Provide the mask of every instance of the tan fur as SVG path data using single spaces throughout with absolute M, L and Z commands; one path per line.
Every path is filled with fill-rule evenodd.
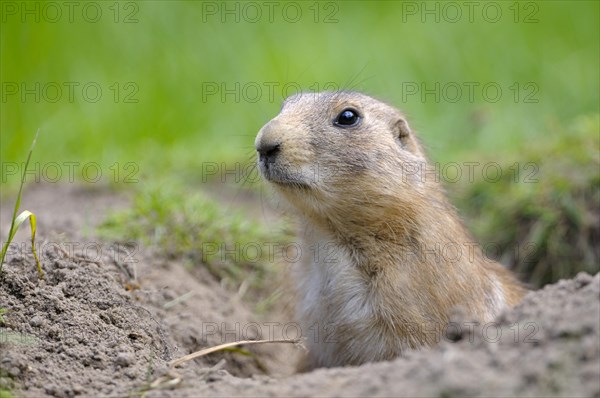
M 286 100 L 279 114 L 261 129 L 255 143 L 258 150 L 277 144 L 279 149 L 272 163 L 258 162 L 262 174 L 295 209 L 304 225 L 302 258 L 294 267 L 293 274 L 297 296 L 296 315 L 307 341 L 309 352 L 303 368 L 351 365 L 394 358 L 407 349 L 433 344 L 438 341 L 454 307 L 463 307 L 469 315 L 482 322 L 492 321 L 502 309 L 515 305 L 526 291 L 503 266 L 484 257 L 462 224 L 433 175 L 414 170 L 424 170 L 428 163 L 420 144 L 402 114 L 393 107 L 360 93 L 352 92 L 298 94 Z M 341 128 L 333 123 L 337 115 L 348 107 L 362 115 L 358 126 Z

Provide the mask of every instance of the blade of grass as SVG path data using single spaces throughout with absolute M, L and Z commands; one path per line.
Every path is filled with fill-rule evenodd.
M 253 344 L 278 343 L 286 343 L 299 344 L 301 341 L 301 339 L 277 339 L 273 340 L 246 340 L 227 343 L 207 348 L 168 362 L 169 367 L 175 367 L 183 363 L 199 357 L 207 355 L 211 353 L 219 351 L 240 345 Z
M 4 243 L 0 257 L 0 274 L 2 271 L 2 267 L 4 263 L 6 253 L 10 244 L 20 225 L 29 217 L 30 222 L 32 246 L 32 252 L 35 259 L 40 279 L 44 279 L 44 273 L 35 248 L 36 218 L 32 212 L 26 210 L 17 216 L 21 202 L 23 188 L 26 178 L 26 174 L 28 167 L 39 133 L 39 129 L 38 129 L 31 146 L 24 166 L 19 189 L 13 213 L 7 241 Z

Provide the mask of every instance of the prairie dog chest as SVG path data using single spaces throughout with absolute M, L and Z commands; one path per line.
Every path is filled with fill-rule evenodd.
M 304 327 L 320 328 L 328 333 L 338 334 L 345 330 L 364 327 L 372 319 L 374 310 L 370 285 L 364 274 L 358 268 L 349 250 L 338 244 L 325 234 L 313 230 L 306 234 L 302 250 L 302 258 L 294 267 L 294 277 L 298 296 L 297 307 L 297 313 Z

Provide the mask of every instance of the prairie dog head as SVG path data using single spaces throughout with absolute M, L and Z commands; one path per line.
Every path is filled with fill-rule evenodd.
M 359 208 L 363 209 L 376 207 L 385 208 L 394 204 L 412 200 L 422 184 L 418 169 L 427 162 L 423 152 L 403 115 L 395 108 L 361 93 L 345 91 L 341 92 L 301 93 L 284 100 L 280 113 L 260 130 L 255 141 L 260 172 L 287 200 L 304 212 L 319 217 L 340 217 Z

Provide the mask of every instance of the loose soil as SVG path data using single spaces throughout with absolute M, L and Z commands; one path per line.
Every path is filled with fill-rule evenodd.
M 102 221 L 108 211 L 128 205 L 127 194 L 109 189 L 47 184 L 27 186 L 21 208 L 33 211 L 38 217 L 38 237 L 46 278 L 40 282 L 29 249 L 27 227 L 18 233 L 0 277 L 0 308 L 7 309 L 0 332 L 0 366 L 2 382 L 16 396 L 34 397 L 115 396 L 180 397 L 217 396 L 529 396 L 600 397 L 600 276 L 583 274 L 528 294 L 522 303 L 489 325 L 475 325 L 458 313 L 437 347 L 411 352 L 395 360 L 356 367 L 321 369 L 305 374 L 293 374 L 294 364 L 303 348 L 279 343 L 247 346 L 202 357 L 171 370 L 166 362 L 203 348 L 245 338 L 295 337 L 294 323 L 282 313 L 257 314 L 242 292 L 226 291 L 212 275 L 200 266 L 188 271 L 179 261 L 162 257 L 156 248 L 107 242 L 95 236 L 95 226 Z M 13 203 L 4 199 L 0 208 L 1 239 L 5 241 Z

